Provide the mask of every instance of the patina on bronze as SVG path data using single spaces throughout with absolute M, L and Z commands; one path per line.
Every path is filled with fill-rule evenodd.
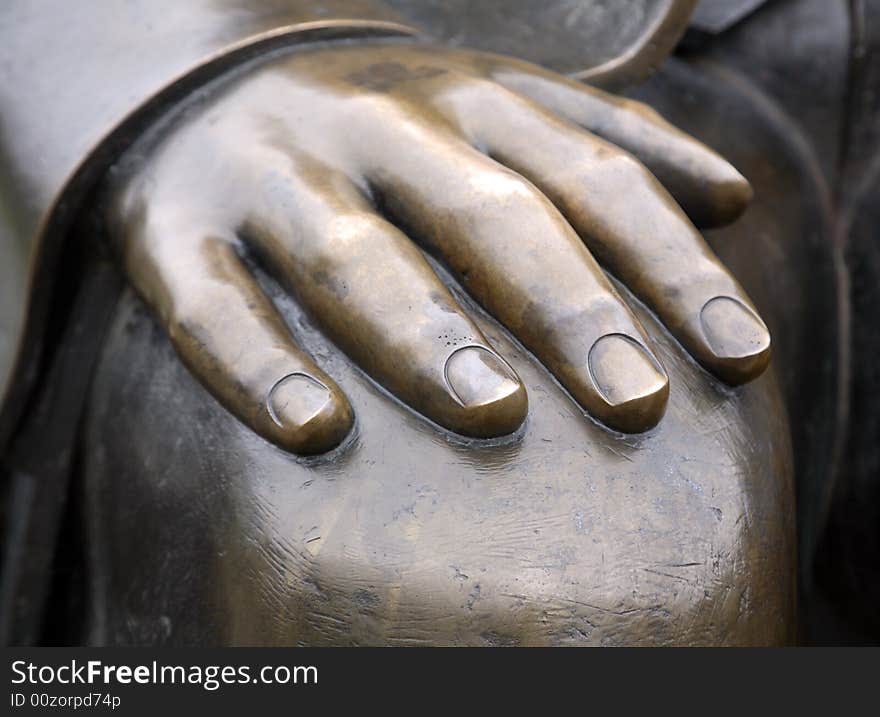
M 791 639 L 793 606 L 790 448 L 785 415 L 772 374 L 734 392 L 700 369 L 681 348 L 731 385 L 759 377 L 769 356 L 769 332 L 745 292 L 708 249 L 694 226 L 730 222 L 746 207 L 752 190 L 733 166 L 641 105 L 602 93 L 515 59 L 400 38 L 409 30 L 387 18 L 365 29 L 363 17 L 326 33 L 299 36 L 325 43 L 259 58 L 208 84 L 243 56 L 198 78 L 202 90 L 153 124 L 104 180 L 103 194 L 80 217 L 76 237 L 107 219 L 111 242 L 133 284 L 155 311 L 161 330 L 128 290 L 112 313 L 78 446 L 89 529 L 93 642 L 200 644 L 776 644 Z M 656 47 L 597 59 L 594 68 L 646 68 L 657 62 Z M 670 3 L 642 39 L 666 33 L 688 3 Z M 240 420 L 233 418 L 176 362 L 165 333 L 194 375 Z M 23 451 L 42 435 L 39 416 L 19 434 Z M 590 421 L 582 409 L 614 428 L 645 434 L 624 437 Z M 632 298 L 631 289 L 656 311 L 666 328 Z M 593 254 L 624 282 L 606 279 Z M 419 247 L 451 270 L 451 277 L 428 260 Z

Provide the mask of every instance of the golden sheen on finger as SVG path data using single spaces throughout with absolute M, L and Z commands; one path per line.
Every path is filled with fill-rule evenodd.
M 218 296 L 211 311 L 224 312 L 230 295 L 256 296 L 244 269 L 201 268 L 195 261 L 182 271 L 178 247 L 191 236 L 214 235 L 256 257 L 298 300 L 321 329 L 367 374 L 415 411 L 455 433 L 484 439 L 512 433 L 529 412 L 525 388 L 505 358 L 499 355 L 418 250 L 423 249 L 449 268 L 461 287 L 537 357 L 585 411 L 611 428 L 627 432 L 649 431 L 664 417 L 670 389 L 667 374 L 641 324 L 611 285 L 597 259 L 651 306 L 688 351 L 708 369 L 731 384 L 751 380 L 766 367 L 770 336 L 744 292 L 715 257 L 668 191 L 628 152 L 547 109 L 555 101 L 560 114 L 572 114 L 579 102 L 619 116 L 624 126 L 649 122 L 642 157 L 674 145 L 682 165 L 722 176 L 723 160 L 691 143 L 633 103 L 615 103 L 575 84 L 518 62 L 504 75 L 502 58 L 469 51 L 398 43 L 306 49 L 266 62 L 217 89 L 198 111 L 191 112 L 132 174 L 119 192 L 114 215 L 124 252 L 153 259 L 126 262 L 135 284 L 170 324 L 216 326 L 200 316 L 205 304 L 180 299 L 204 290 Z M 187 364 L 226 406 L 270 440 L 304 453 L 340 441 L 349 422 L 328 379 L 268 359 L 281 339 L 292 353 L 292 338 L 276 323 L 271 336 L 250 335 L 244 318 L 197 340 L 175 341 Z M 540 92 L 523 81 L 520 95 L 511 77 L 541 79 Z M 705 202 L 718 203 L 710 181 Z

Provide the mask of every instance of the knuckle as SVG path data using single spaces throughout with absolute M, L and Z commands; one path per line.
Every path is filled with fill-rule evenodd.
M 385 250 L 401 241 L 395 234 L 396 230 L 382 217 L 369 210 L 346 210 L 331 217 L 319 228 L 312 232 L 313 240 L 306 242 L 307 246 L 299 247 L 296 252 L 297 260 L 311 266 L 334 267 L 341 270 L 343 266 L 356 265 L 366 256 L 374 254 L 379 246 Z
M 636 181 L 642 181 L 649 176 L 649 172 L 645 166 L 637 159 L 633 155 L 621 150 L 615 153 L 611 160 L 612 165 L 614 166 L 616 171 L 624 175 L 629 179 Z
M 354 210 L 340 213 L 330 219 L 323 233 L 327 240 L 322 243 L 324 249 L 335 252 L 341 249 L 355 249 L 363 242 L 387 232 L 387 224 L 381 217 L 369 211 L 360 211 Z
M 526 179 L 511 171 L 492 168 L 481 169 L 471 174 L 468 178 L 469 197 L 475 209 L 482 209 L 488 203 L 500 204 L 504 206 L 532 206 L 541 201 L 541 196 L 537 189 Z
M 496 112 L 506 114 L 516 110 L 523 102 L 523 98 L 494 79 L 476 72 L 458 72 L 454 78 L 454 82 L 434 98 L 441 107 L 452 110 L 462 124 L 468 126 Z
M 461 83 L 479 98 L 488 100 L 493 99 L 506 99 L 514 96 L 512 92 L 501 85 L 493 78 L 476 74 L 469 74 L 465 75 L 461 75 Z
M 642 190 L 654 186 L 655 178 L 649 169 L 636 158 L 623 150 L 615 149 L 611 155 L 607 158 L 604 164 L 604 175 L 609 179 L 615 180 L 623 187 L 633 190 Z

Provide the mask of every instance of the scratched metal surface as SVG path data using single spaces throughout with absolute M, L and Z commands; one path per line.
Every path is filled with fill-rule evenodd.
M 649 315 L 639 316 L 654 336 L 673 385 L 667 415 L 657 429 L 643 436 L 618 438 L 585 418 L 542 368 L 509 341 L 495 325 L 482 321 L 488 336 L 515 367 L 530 392 L 530 416 L 520 436 L 497 445 L 456 442 L 383 394 L 302 318 L 295 304 L 274 292 L 299 339 L 333 374 L 359 414 L 355 438 L 334 456 L 316 461 L 297 459 L 268 445 L 227 414 L 190 376 L 138 300 L 129 295 L 120 305 L 98 372 L 83 440 L 94 567 L 95 642 L 111 644 L 491 645 L 774 644 L 791 640 L 794 603 L 794 541 L 792 464 L 787 425 L 777 385 L 770 374 L 737 391 L 724 388 L 694 365 Z

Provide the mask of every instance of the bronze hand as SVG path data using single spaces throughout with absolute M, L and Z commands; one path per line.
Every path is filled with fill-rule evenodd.
M 763 372 L 769 357 L 770 335 L 744 291 L 711 252 L 680 206 L 700 225 L 731 221 L 747 206 L 751 191 L 745 179 L 713 151 L 675 129 L 644 105 L 608 95 L 523 62 L 481 53 L 419 45 L 386 43 L 302 50 L 263 64 L 217 90 L 127 157 L 112 214 L 128 273 L 139 291 L 159 313 L 185 363 L 229 409 L 261 435 L 290 451 L 307 454 L 329 450 L 343 439 L 352 424 L 352 409 L 338 387 L 295 344 L 278 313 L 238 257 L 242 250 L 254 251 L 356 363 L 394 395 L 430 419 L 457 433 L 486 438 L 514 432 L 528 413 L 525 389 L 416 247 L 421 247 L 448 267 L 462 287 L 542 361 L 581 406 L 606 425 L 628 432 L 646 431 L 661 420 L 669 393 L 667 375 L 641 325 L 609 282 L 593 255 L 651 307 L 696 360 L 730 384 L 744 383 Z

